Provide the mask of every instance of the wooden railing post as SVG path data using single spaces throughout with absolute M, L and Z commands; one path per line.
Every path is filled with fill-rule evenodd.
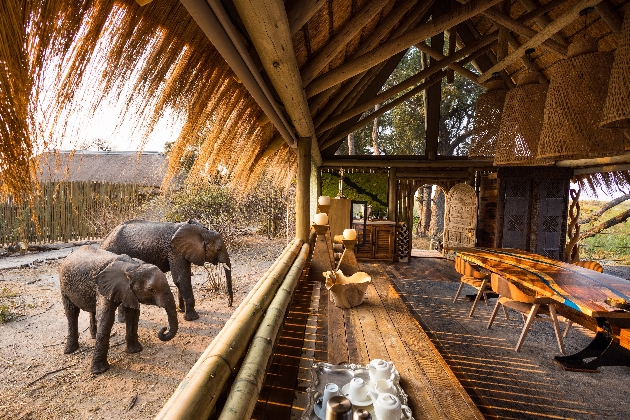
M 311 160 L 311 145 L 312 139 L 308 137 L 301 137 L 298 141 L 297 155 L 298 159 L 297 167 L 296 192 L 296 204 L 295 208 L 296 214 L 296 238 L 301 240 L 305 243 L 308 243 L 310 232 L 310 182 Z

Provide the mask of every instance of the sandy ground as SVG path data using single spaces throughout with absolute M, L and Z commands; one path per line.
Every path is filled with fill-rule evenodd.
M 26 419 L 149 419 L 156 415 L 194 363 L 259 278 L 275 260 L 285 246 L 285 240 L 269 240 L 263 237 L 250 236 L 240 250 L 232 252 L 234 294 L 234 306 L 228 309 L 226 295 L 215 290 L 207 270 L 195 266 L 193 283 L 199 320 L 186 322 L 180 312 L 178 334 L 173 340 L 163 343 L 157 337 L 158 330 L 167 324 L 166 314 L 160 308 L 142 305 L 138 335 L 145 350 L 135 354 L 124 353 L 124 324 L 116 323 L 113 328 L 108 359 L 111 369 L 102 375 L 92 375 L 90 370 L 94 341 L 87 330 L 89 323 L 88 314 L 82 311 L 79 319 L 80 335 L 80 350 L 70 355 L 63 354 L 67 325 L 59 292 L 58 266 L 68 251 L 55 254 L 44 253 L 21 257 L 25 262 L 8 258 L 0 260 L 0 315 L 14 317 L 0 325 L 0 418 Z M 24 266 L 28 268 L 3 268 L 9 266 Z

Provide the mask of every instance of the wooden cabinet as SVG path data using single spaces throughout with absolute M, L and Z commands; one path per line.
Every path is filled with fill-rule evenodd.
M 355 246 L 355 254 L 357 258 L 366 259 L 393 260 L 395 226 L 393 222 L 368 222 L 366 226 L 365 237 L 366 235 L 366 242 L 365 246 Z M 358 243 L 361 243 L 363 239 L 363 224 L 353 224 L 353 228 L 357 229 L 358 239 Z

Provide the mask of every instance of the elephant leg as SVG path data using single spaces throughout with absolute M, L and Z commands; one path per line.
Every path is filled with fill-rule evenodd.
M 96 316 L 94 312 L 90 312 L 90 330 L 91 338 L 95 339 L 97 334 L 97 323 Z
M 178 308 L 179 312 L 184 312 L 185 310 L 185 304 L 184 299 L 180 291 L 179 285 L 177 284 L 178 304 L 179 304 Z
M 126 323 L 126 312 L 122 305 L 118 307 L 117 314 L 117 321 L 120 323 Z
M 198 314 L 194 308 L 195 304 L 195 300 L 193 294 L 192 286 L 190 281 L 186 282 L 184 280 L 179 286 L 179 290 L 180 308 L 181 306 L 181 301 L 184 300 L 185 304 L 185 311 L 184 320 L 191 321 L 199 318 Z
M 114 303 L 99 295 L 98 297 L 96 314 L 97 320 L 97 332 L 96 341 L 92 365 L 92 373 L 97 374 L 107 371 L 109 367 L 107 360 L 111 330 L 115 320 L 115 312 L 118 304 Z
M 138 340 L 138 336 L 137 332 L 140 313 L 140 309 L 128 308 L 123 308 L 122 305 L 119 308 L 119 312 L 123 309 L 126 313 L 126 334 L 125 338 L 126 342 L 126 347 L 125 351 L 128 353 L 136 353 L 142 351 L 143 347 Z
M 80 310 L 77 306 L 72 303 L 69 298 L 64 295 L 62 295 L 63 304 L 66 317 L 67 317 L 68 327 L 66 345 L 64 352 L 66 355 L 75 351 L 79 348 L 78 336 L 79 338 L 78 327 L 78 321 Z

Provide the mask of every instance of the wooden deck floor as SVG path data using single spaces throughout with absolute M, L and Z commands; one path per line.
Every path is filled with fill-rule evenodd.
M 310 276 L 304 274 L 291 308 L 254 415 L 258 419 L 271 419 L 300 418 L 307 403 L 306 389 L 310 382 L 308 367 L 315 361 L 325 361 L 331 363 L 348 363 L 367 364 L 371 359 L 380 358 L 394 361 L 401 376 L 401 384 L 409 396 L 410 406 L 416 419 L 481 419 L 482 415 L 419 324 L 410 313 L 379 264 L 362 264 L 361 268 L 372 275 L 372 284 L 368 289 L 365 302 L 360 306 L 350 309 L 340 309 L 329 303 L 327 291 L 320 280 L 322 271 L 315 260 L 310 268 Z

